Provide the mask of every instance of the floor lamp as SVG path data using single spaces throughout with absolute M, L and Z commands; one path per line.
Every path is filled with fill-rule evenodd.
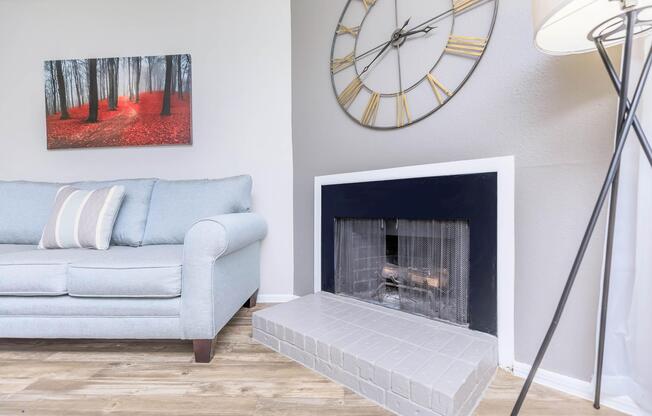
M 651 166 L 652 162 L 652 148 L 637 117 L 636 112 L 652 66 L 652 47 L 647 56 L 630 102 L 629 99 L 631 56 L 633 39 L 652 34 L 652 0 L 533 0 L 533 14 L 535 26 L 535 43 L 542 52 L 557 55 L 577 54 L 597 51 L 619 97 L 617 132 L 614 151 L 608 171 L 551 323 L 542 343 L 526 380 L 512 411 L 512 416 L 518 415 L 530 387 L 560 320 L 599 217 L 609 194 L 610 202 L 601 305 L 598 350 L 596 360 L 596 378 L 594 406 L 598 410 L 600 403 L 605 337 L 614 229 L 618 194 L 618 179 L 622 153 L 629 133 L 633 129 Z M 605 49 L 616 44 L 623 44 L 622 55 L 622 69 L 620 77 Z

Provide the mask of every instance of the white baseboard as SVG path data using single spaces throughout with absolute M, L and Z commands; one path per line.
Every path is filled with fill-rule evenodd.
M 298 296 L 289 294 L 259 294 L 257 300 L 258 303 L 284 303 L 298 298 Z
M 594 388 L 591 382 L 584 381 L 543 369 L 539 369 L 533 382 L 592 402 L 594 393 Z M 602 405 L 624 413 L 635 416 L 652 416 L 642 409 L 637 405 L 628 397 L 620 396 L 622 397 L 604 396 L 601 401 Z M 514 362 L 513 374 L 522 378 L 526 378 L 532 365 L 518 362 Z M 588 407 L 593 405 L 587 402 Z

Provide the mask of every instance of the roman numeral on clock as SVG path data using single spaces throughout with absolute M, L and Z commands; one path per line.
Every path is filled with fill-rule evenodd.
M 432 74 L 428 73 L 427 78 L 438 101 L 441 106 L 447 98 L 444 98 L 441 93 L 442 92 L 448 97 L 452 97 L 453 93 L 443 85 L 440 81 L 435 78 Z
M 484 0 L 455 0 L 453 3 L 453 11 L 455 15 L 459 14 L 476 6 L 484 2 L 482 1 Z
M 376 0 L 362 0 L 362 2 L 365 8 L 365 10 L 369 10 L 369 8 L 373 6 L 376 2 Z
M 448 53 L 464 56 L 475 58 L 482 56 L 487 43 L 487 38 L 454 35 L 450 35 L 445 51 Z
M 356 36 L 358 35 L 360 30 L 360 26 L 352 27 L 348 27 L 340 23 L 336 32 L 338 35 L 349 34 L 355 37 Z
M 396 96 L 397 100 L 397 127 L 403 127 L 406 123 L 408 124 L 412 122 L 411 117 L 407 101 L 407 95 L 403 92 Z
M 334 74 L 343 70 L 353 65 L 355 59 L 354 52 L 352 52 L 346 56 L 342 58 L 335 58 L 331 63 L 331 70 Z
M 374 124 L 376 119 L 376 114 L 377 116 L 380 100 L 380 93 L 374 92 L 371 96 L 362 117 L 361 122 L 364 125 L 370 126 Z
M 347 109 L 355 99 L 361 90 L 363 85 L 359 77 L 355 77 L 352 81 L 340 94 L 338 97 L 338 101 L 341 106 Z

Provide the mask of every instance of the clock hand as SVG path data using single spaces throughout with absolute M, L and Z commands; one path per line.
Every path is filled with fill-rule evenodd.
M 428 26 L 423 29 L 418 30 L 414 30 L 406 32 L 401 35 L 401 38 L 405 38 L 421 33 L 428 33 L 432 30 L 437 28 L 437 26 Z
M 432 19 L 417 26 L 411 30 L 402 34 L 399 32 L 403 30 L 410 19 L 401 27 L 400 31 L 396 32 L 398 34 L 394 39 L 394 37 L 388 41 L 374 47 L 359 55 L 354 58 L 354 60 L 359 60 L 382 48 L 381 52 L 374 58 L 371 63 L 364 68 L 360 75 L 364 74 L 370 67 L 378 58 L 379 56 L 383 54 L 392 42 L 395 42 L 401 39 L 421 33 L 427 33 L 432 30 L 437 28 L 437 26 L 428 26 L 422 29 L 416 30 L 418 28 L 431 21 L 437 19 L 449 13 L 452 9 L 439 15 Z
M 400 38 L 400 33 L 405 27 L 409 23 L 410 19 L 408 18 L 402 27 L 397 31 L 393 34 L 391 39 L 378 47 L 383 46 L 382 49 L 366 67 L 361 71 L 360 76 L 369 70 L 373 63 L 388 49 L 391 44 Z M 358 59 L 357 57 L 353 60 Z
M 360 76 L 367 72 L 373 63 L 386 51 L 391 44 L 392 40 L 388 41 L 382 49 L 366 67 L 361 71 Z
M 396 45 L 398 69 L 399 85 L 401 92 L 403 91 L 402 73 L 401 68 L 401 62 L 400 47 L 403 42 L 398 42 Z M 398 30 L 394 33 L 399 33 L 398 39 L 402 38 L 400 35 L 403 29 L 407 25 L 404 25 L 402 29 L 398 29 L 398 0 L 394 0 L 395 18 L 395 24 Z
M 363 58 L 367 56 L 390 43 L 396 40 L 393 38 L 388 41 L 380 44 L 356 56 L 355 56 L 354 60 L 358 60 Z M 406 26 L 405 24 L 401 30 Z M 407 23 L 411 19 L 408 19 Z
M 406 32 L 407 33 L 409 33 L 433 22 L 439 20 L 444 17 L 455 11 L 455 7 L 452 8 L 447 10 L 425 21 L 418 25 L 413 27 Z
M 368 50 L 355 57 L 354 59 L 357 60 L 361 59 L 369 55 L 374 52 L 383 47 L 388 43 L 391 43 L 391 41 L 387 41 L 389 42 L 384 42 L 379 45 L 375 46 L 375 47 Z
M 398 39 L 402 38 L 412 36 L 419 33 L 427 33 L 432 30 L 437 28 L 439 26 L 427 26 L 425 29 L 415 30 L 416 27 L 411 30 L 400 35 Z M 355 60 L 361 59 L 367 56 L 381 48 L 385 46 L 388 42 L 384 42 L 356 56 Z M 391 39 L 389 42 L 391 43 Z M 418 26 L 424 26 L 423 25 Z

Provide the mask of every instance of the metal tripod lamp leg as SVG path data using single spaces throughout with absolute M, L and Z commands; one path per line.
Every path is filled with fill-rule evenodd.
M 609 294 L 613 253 L 613 247 L 618 199 L 620 168 L 618 168 L 612 184 L 609 209 L 608 226 L 607 232 L 601 304 L 598 349 L 596 360 L 596 380 L 594 400 L 594 408 L 600 409 L 600 401 L 605 345 L 605 340 Z M 632 12 L 628 12 L 627 17 L 628 24 L 627 26 L 625 46 L 623 50 L 623 56 L 622 79 L 619 97 L 617 136 L 620 139 L 619 135 L 623 127 L 623 124 L 629 101 L 628 96 L 630 72 L 632 49 L 632 42 L 634 34 L 634 16 Z M 596 45 L 602 45 L 601 41 L 597 38 Z

